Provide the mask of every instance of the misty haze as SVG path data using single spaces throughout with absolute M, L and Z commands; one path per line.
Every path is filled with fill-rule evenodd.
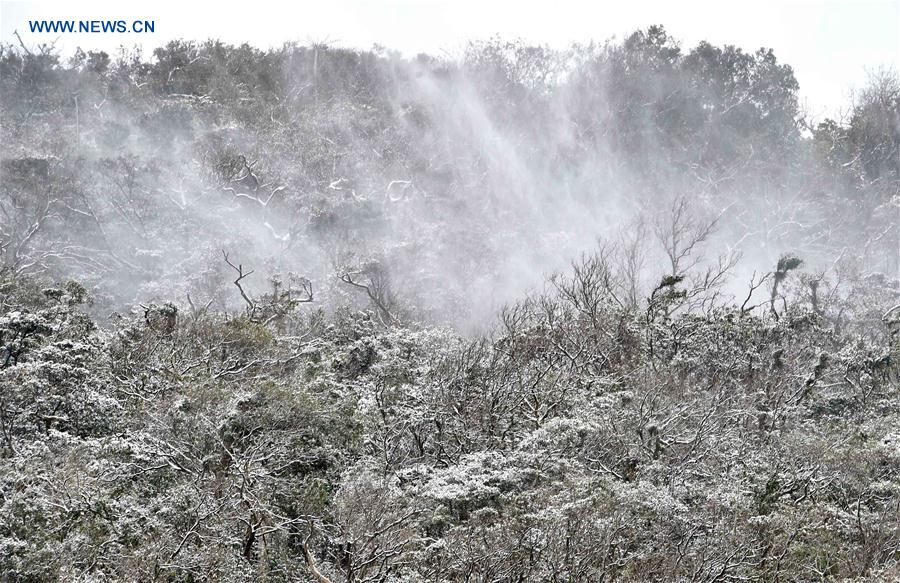
M 152 51 L 61 50 L 16 38 L 0 47 L 0 577 L 3 581 L 632 582 L 897 581 L 900 577 L 900 84 L 896 69 L 875 64 L 835 117 L 813 116 L 801 104 L 795 71 L 771 49 L 682 43 L 659 25 L 609 40 L 554 49 L 505 38 L 470 42 L 458 57 L 294 43 L 268 50 L 216 41 L 173 41 Z

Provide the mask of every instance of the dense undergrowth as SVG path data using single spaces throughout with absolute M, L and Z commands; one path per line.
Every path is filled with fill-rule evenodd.
M 566 581 L 751 581 L 886 580 L 896 577 L 900 531 L 900 419 L 896 356 L 889 351 L 888 326 L 868 340 L 852 329 L 835 330 L 830 308 L 815 310 L 799 299 L 781 313 L 724 306 L 688 312 L 678 283 L 664 282 L 646 312 L 619 304 L 602 262 L 594 257 L 539 295 L 509 308 L 491 337 L 467 338 L 446 330 L 384 327 L 372 312 L 295 314 L 266 325 L 245 315 L 231 317 L 150 305 L 144 315 L 99 328 L 78 310 L 86 292 L 77 284 L 41 290 L 22 281 L 5 282 L 0 332 L 8 353 L 0 378 L 3 466 L 0 547 L 3 573 L 12 580 L 97 580 Z

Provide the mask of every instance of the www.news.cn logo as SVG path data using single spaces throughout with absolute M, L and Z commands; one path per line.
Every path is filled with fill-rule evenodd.
M 155 21 L 136 20 L 129 23 L 124 20 L 102 20 L 64 21 L 38 20 L 29 22 L 29 26 L 32 33 L 123 33 L 129 32 L 142 33 L 155 33 Z

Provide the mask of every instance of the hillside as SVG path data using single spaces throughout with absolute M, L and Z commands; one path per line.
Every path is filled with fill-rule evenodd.
M 900 299 L 898 236 L 900 82 L 891 71 L 875 75 L 841 120 L 809 120 L 799 106 L 794 72 L 768 49 L 753 53 L 704 43 L 687 50 L 657 26 L 617 41 L 556 51 L 502 40 L 471 44 L 461 60 L 293 45 L 270 51 L 213 42 L 173 42 L 152 54 L 81 52 L 64 63 L 51 47 L 0 47 L 0 260 L 0 578 L 12 581 L 661 581 L 891 581 L 900 577 Z

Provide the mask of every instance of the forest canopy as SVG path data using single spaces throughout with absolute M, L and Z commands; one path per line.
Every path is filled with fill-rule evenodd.
M 558 50 L 500 39 L 471 43 L 460 59 L 291 44 L 270 51 L 218 42 L 175 41 L 148 54 L 81 51 L 64 60 L 52 46 L 0 45 L 0 578 L 12 581 L 666 581 L 887 581 L 900 577 L 900 90 L 896 71 L 876 70 L 838 119 L 812 119 L 801 109 L 794 71 L 767 48 L 753 52 L 704 42 L 687 49 L 657 25 L 616 40 Z

